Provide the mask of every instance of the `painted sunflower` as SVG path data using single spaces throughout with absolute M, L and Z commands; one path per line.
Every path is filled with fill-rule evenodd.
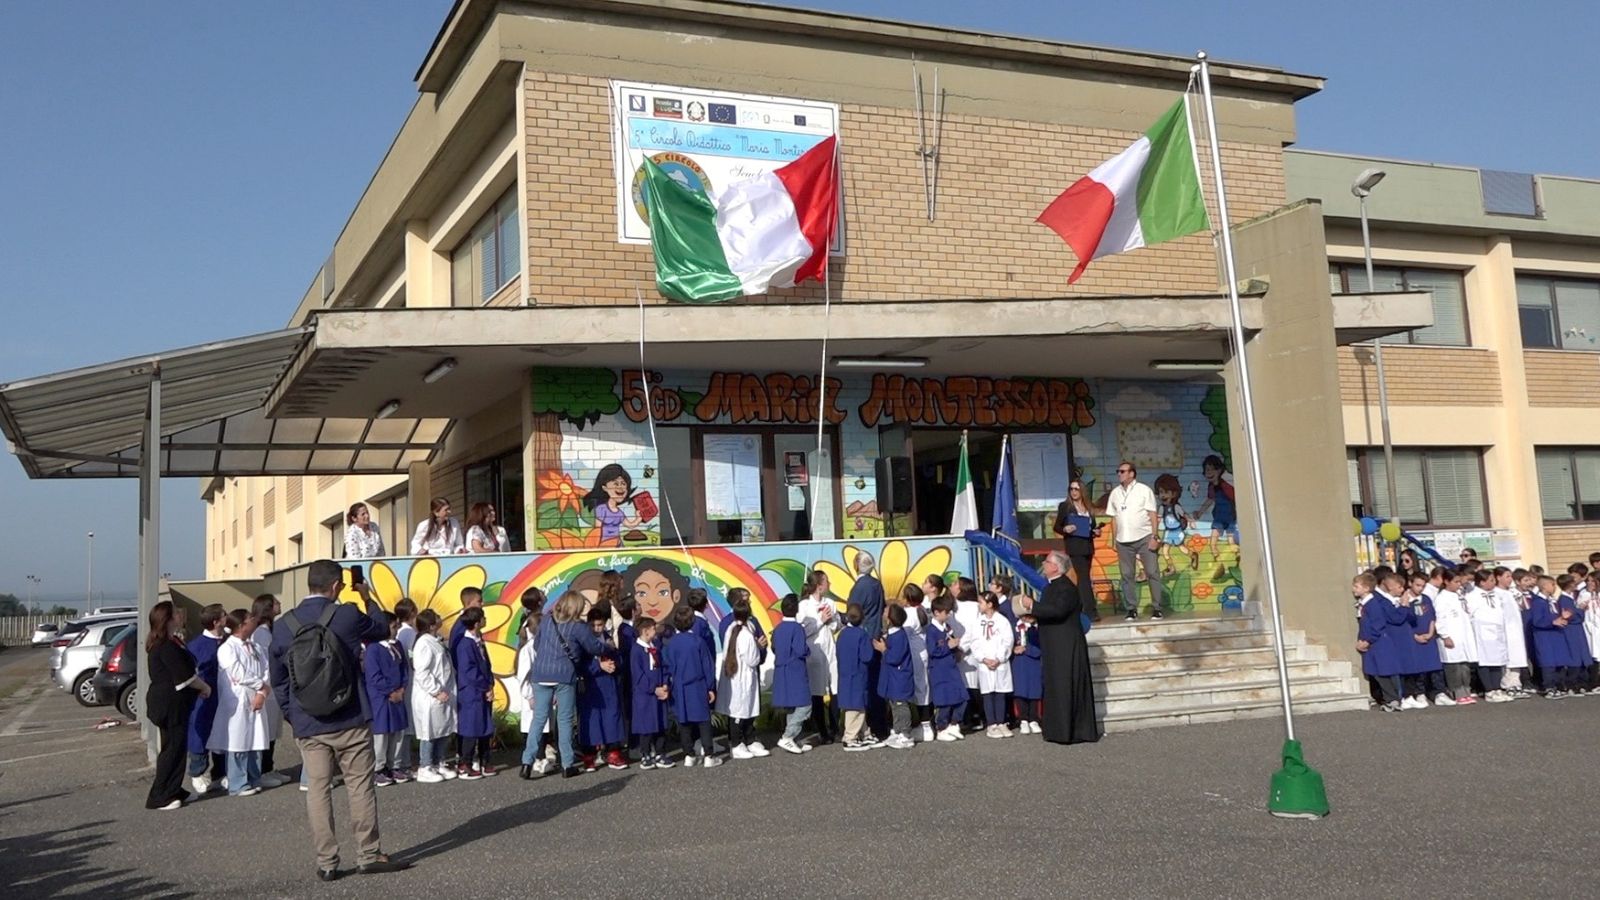
M 877 557 L 875 573 L 883 585 L 886 596 L 892 601 L 897 598 L 906 585 L 913 584 L 920 586 L 930 574 L 945 575 L 953 558 L 948 547 L 942 545 L 934 547 L 913 562 L 910 558 L 910 546 L 902 540 L 893 540 L 886 543 Z M 832 594 L 841 597 L 847 596 L 856 579 L 855 562 L 861 548 L 847 544 L 841 552 L 843 567 L 828 560 L 819 561 L 815 567 L 828 577 Z
M 573 481 L 569 474 L 559 471 L 549 471 L 538 475 L 539 500 L 557 503 L 558 511 L 572 510 L 576 512 L 581 510 L 583 492 Z

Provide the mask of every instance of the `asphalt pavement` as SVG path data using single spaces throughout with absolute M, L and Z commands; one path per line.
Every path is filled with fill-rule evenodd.
M 1298 724 L 1309 762 L 1325 775 L 1334 814 L 1320 822 L 1269 817 L 1264 800 L 1284 734 L 1274 719 L 1115 734 L 1094 745 L 1058 747 L 1031 736 L 846 754 L 836 746 L 703 770 L 623 771 L 521 782 L 513 767 L 480 782 L 395 786 L 378 790 L 384 850 L 417 865 L 405 873 L 316 882 L 302 794 L 292 785 L 245 799 L 215 795 L 170 814 L 141 808 L 149 777 L 135 727 L 90 731 L 97 716 L 59 692 L 35 693 L 32 681 L 0 704 L 0 880 L 26 898 L 229 895 L 243 897 L 731 897 L 1335 897 L 1586 896 L 1595 880 L 1595 856 L 1583 806 L 1600 731 L 1600 697 L 1385 714 L 1345 713 L 1303 717 Z M 354 857 L 342 798 L 336 800 L 347 865 Z M 292 748 L 279 747 L 283 766 L 296 763 Z M 0 670 L 17 657 L 0 653 Z

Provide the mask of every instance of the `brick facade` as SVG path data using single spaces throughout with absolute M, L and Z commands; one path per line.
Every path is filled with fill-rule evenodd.
M 1386 384 L 1389 403 L 1399 406 L 1465 406 L 1480 407 L 1499 406 L 1502 401 L 1497 353 L 1483 350 L 1385 344 L 1383 348 Z M 1370 345 L 1338 348 L 1339 379 L 1343 402 L 1348 405 L 1377 407 L 1378 401 L 1376 369 Z
M 1553 526 L 1544 528 L 1545 554 L 1544 564 L 1549 571 L 1562 572 L 1573 562 L 1584 562 L 1587 566 L 1589 554 L 1600 549 L 1600 523 L 1587 525 Z
M 1541 407 L 1593 408 L 1600 405 L 1600 393 L 1595 389 L 1600 380 L 1600 354 L 1582 352 L 1528 350 L 1523 353 L 1529 406 Z

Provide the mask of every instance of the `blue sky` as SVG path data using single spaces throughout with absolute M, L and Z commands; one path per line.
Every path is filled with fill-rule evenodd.
M 417 95 L 410 80 L 451 4 L 446 0 L 387 3 L 88 3 L 11 4 L 0 37 L 0 217 L 0 381 L 280 327 L 301 296 Z M 1327 90 L 1299 105 L 1300 147 L 1600 178 L 1600 120 L 1593 116 L 1589 70 L 1600 14 L 1594 4 L 1412 3 L 1160 2 L 1132 3 L 828 0 L 817 8 L 1072 41 L 1255 62 L 1328 77 Z M 15 460 L 0 458 L 0 501 L 8 511 L 0 542 L 0 591 L 26 595 L 25 573 L 43 577 L 43 596 L 67 599 L 84 595 L 86 531 L 95 530 L 95 584 L 112 595 L 132 591 L 136 569 L 136 490 L 133 481 L 29 482 Z M 164 569 L 184 578 L 203 574 L 202 513 L 195 482 L 174 480 L 165 490 Z

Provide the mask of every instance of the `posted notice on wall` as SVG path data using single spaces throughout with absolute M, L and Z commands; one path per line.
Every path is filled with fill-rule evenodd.
M 612 81 L 613 137 L 619 240 L 624 243 L 649 243 L 650 231 L 643 196 L 643 160 L 648 156 L 672 178 L 710 194 L 732 182 L 769 172 L 793 161 L 838 130 L 839 110 L 838 104 L 647 83 Z M 838 228 L 832 252 L 841 253 L 843 228 Z
M 1054 511 L 1062 500 L 1066 499 L 1070 477 L 1070 464 L 1066 435 L 1059 433 L 1016 433 L 1010 435 L 1017 492 L 1017 510 L 1022 511 Z
M 758 436 L 745 434 L 706 434 L 703 438 L 703 466 L 706 516 L 710 520 L 732 520 L 758 518 L 762 515 L 761 490 L 761 441 Z

